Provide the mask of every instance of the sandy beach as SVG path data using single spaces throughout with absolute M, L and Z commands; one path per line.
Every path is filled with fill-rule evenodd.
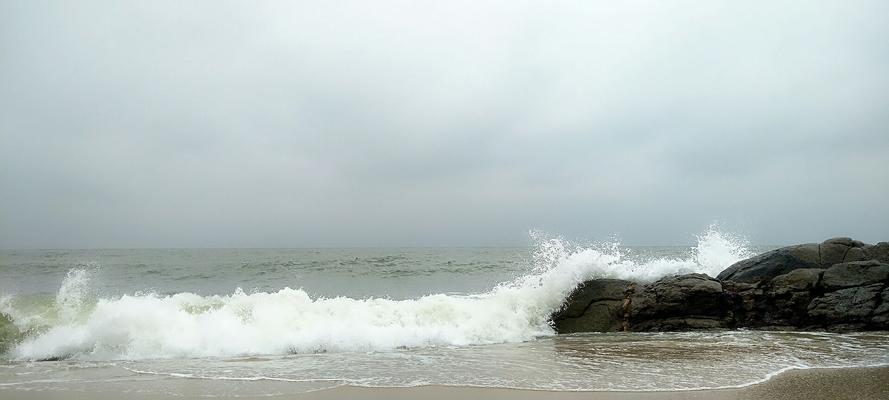
M 405 388 L 377 388 L 343 387 L 298 395 L 253 397 L 231 397 L 239 399 L 295 399 L 306 400 L 351 399 L 381 400 L 396 399 L 491 399 L 528 400 L 545 399 L 568 400 L 597 400 L 664 399 L 668 400 L 697 399 L 729 400 L 736 399 L 761 399 L 780 400 L 784 399 L 831 400 L 844 399 L 867 400 L 889 399 L 889 367 L 795 370 L 782 373 L 765 382 L 747 387 L 734 389 L 658 392 L 563 392 L 461 387 L 428 386 Z M 169 395 L 109 392 L 97 387 L 95 391 L 32 391 L 0 390 L 0 398 L 30 400 L 71 399 L 84 399 L 106 400 L 123 398 L 145 400 L 186 399 L 204 398 L 200 393 L 178 396 Z

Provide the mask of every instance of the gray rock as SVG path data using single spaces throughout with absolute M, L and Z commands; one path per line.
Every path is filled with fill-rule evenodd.
M 755 296 L 749 301 L 753 304 L 745 310 L 742 321 L 745 325 L 759 328 L 764 327 L 798 327 L 805 324 L 807 306 L 812 298 L 812 291 L 816 286 L 824 269 L 813 269 L 805 268 L 794 270 L 786 274 L 777 276 L 761 288 L 761 294 Z
M 889 329 L 889 288 L 884 287 L 878 302 L 878 306 L 874 309 L 872 318 L 871 319 L 871 324 L 874 329 L 880 329 L 884 330 Z
M 584 332 L 616 332 L 622 330 L 623 316 L 622 301 L 598 301 L 590 304 L 583 314 L 576 317 L 571 317 L 556 319 L 553 320 L 556 331 L 562 334 Z
M 621 329 L 624 317 L 623 304 L 625 292 L 632 282 L 624 280 L 610 279 L 598 279 L 585 282 L 573 291 L 566 301 L 565 307 L 552 315 L 553 327 L 560 333 L 617 331 Z
M 875 315 L 885 314 L 889 314 L 889 288 L 885 288 L 881 293 L 881 299 L 880 304 L 874 311 Z
M 853 247 L 849 249 L 844 257 L 843 262 L 864 261 L 868 259 L 864 247 Z
M 863 329 L 889 329 L 889 242 L 868 245 L 848 238 L 833 238 L 818 244 L 805 244 L 780 248 L 734 264 L 718 275 L 719 280 L 700 274 L 670 276 L 641 286 L 625 280 L 601 279 L 587 282 L 572 293 L 565 307 L 552 315 L 553 325 L 559 333 L 595 331 L 659 331 L 745 327 L 760 329 L 824 329 L 832 331 L 845 331 Z
M 724 295 L 728 297 L 735 317 L 743 325 L 748 325 L 744 323 L 749 317 L 753 319 L 758 302 L 758 298 L 762 295 L 763 291 L 753 284 L 728 281 L 724 281 L 723 284 Z
M 876 260 L 885 263 L 889 263 L 889 242 L 880 242 L 876 244 L 871 246 L 866 246 L 863 248 L 866 256 L 865 259 L 870 260 Z
M 827 269 L 824 273 L 820 284 L 825 290 L 830 291 L 843 288 L 868 285 L 875 283 L 889 281 L 889 264 L 885 264 L 873 260 L 869 261 L 860 261 L 837 264 Z
M 846 237 L 839 237 L 826 240 L 820 244 L 820 262 L 822 266 L 826 268 L 838 263 L 842 263 L 849 257 L 848 253 L 854 249 L 860 249 L 855 253 L 862 258 L 848 261 L 858 261 L 863 260 L 867 257 L 863 253 L 863 249 L 866 245 L 862 242 Z
M 630 281 L 614 279 L 596 279 L 585 282 L 577 287 L 567 299 L 565 307 L 553 315 L 553 319 L 574 318 L 582 316 L 591 303 L 606 300 L 622 301 L 624 298 L 624 292 L 631 283 Z
M 786 248 L 792 256 L 797 258 L 805 262 L 816 263 L 816 264 L 820 262 L 820 254 L 816 255 L 816 251 L 819 251 L 818 245 L 814 244 L 802 244 L 798 245 L 790 246 Z
M 747 283 L 767 282 L 776 276 L 786 274 L 796 269 L 807 268 L 821 268 L 819 244 L 804 244 L 802 245 L 790 246 L 770 251 L 751 258 L 737 262 L 719 274 L 716 278 L 722 281 L 729 281 Z
M 844 246 L 849 247 L 853 246 L 854 240 L 848 237 L 835 237 L 826 240 L 821 243 L 824 244 L 835 244 Z
M 780 294 L 795 291 L 808 291 L 814 288 L 818 281 L 824 269 L 816 268 L 804 268 L 794 270 L 786 274 L 777 276 L 770 281 L 770 286 L 772 294 Z
M 688 274 L 665 277 L 655 282 L 646 285 L 632 296 L 629 328 L 636 331 L 645 330 L 670 330 L 727 327 L 733 324 L 730 312 L 730 305 L 728 297 L 724 295 L 722 286 L 720 282 L 704 274 Z
M 843 322 L 865 322 L 875 309 L 883 287 L 881 283 L 867 286 L 842 289 L 832 292 L 826 293 L 822 296 L 814 299 L 808 306 L 808 315 L 815 321 L 825 325 L 831 325 Z
M 843 262 L 844 258 L 851 247 L 842 244 L 825 242 L 820 245 L 821 259 L 820 265 L 828 267 L 834 264 Z

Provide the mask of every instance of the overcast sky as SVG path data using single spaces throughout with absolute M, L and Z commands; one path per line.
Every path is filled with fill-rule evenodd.
M 564 2 L 482 1 L 242 1 L 5 1 L 0 2 L 0 247 L 286 247 L 331 246 L 523 245 L 529 229 L 594 241 L 616 233 L 626 244 L 685 244 L 714 220 L 757 243 L 785 244 L 845 235 L 871 242 L 889 239 L 889 1 L 570 1 Z

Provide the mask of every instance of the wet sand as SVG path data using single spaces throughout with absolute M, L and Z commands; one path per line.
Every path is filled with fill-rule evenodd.
M 622 400 L 639 399 L 644 400 L 713 399 L 717 400 L 744 399 L 759 399 L 782 400 L 789 399 L 826 400 L 846 399 L 863 400 L 889 399 L 889 367 L 794 370 L 783 373 L 765 382 L 747 387 L 735 389 L 659 392 L 561 392 L 506 389 L 430 386 L 407 388 L 377 388 L 343 387 L 296 395 L 282 396 L 234 397 L 238 399 L 288 399 L 311 400 L 342 399 L 421 399 L 443 400 L 458 399 L 535 400 L 539 399 L 574 400 Z M 134 399 L 143 400 L 196 399 L 205 398 L 196 394 L 181 396 L 116 392 L 106 392 L 97 387 L 95 391 L 22 391 L 11 389 L 0 390 L 0 399 L 40 400 L 61 399 L 88 400 Z

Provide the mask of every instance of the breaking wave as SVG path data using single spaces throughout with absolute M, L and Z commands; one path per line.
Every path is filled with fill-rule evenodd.
M 732 263 L 751 255 L 744 240 L 723 233 L 712 225 L 699 239 L 691 254 L 683 258 L 660 258 L 646 261 L 634 260 L 615 242 L 586 247 L 532 232 L 537 244 L 532 254 L 530 272 L 511 281 L 502 283 L 484 293 L 469 295 L 436 294 L 405 300 L 378 298 L 357 299 L 348 297 L 312 298 L 304 290 L 287 288 L 274 292 L 245 293 L 240 288 L 229 295 L 200 296 L 189 292 L 166 296 L 139 293 L 112 298 L 97 298 L 90 288 L 90 270 L 71 269 L 51 305 L 54 314 L 18 306 L 12 298 L 0 299 L 0 311 L 9 317 L 20 332 L 31 332 L 9 350 L 11 358 L 23 360 L 72 358 L 94 360 L 176 358 L 345 351 L 370 351 L 409 347 L 454 346 L 525 341 L 554 334 L 549 317 L 579 283 L 592 278 L 617 278 L 650 281 L 669 274 L 699 272 L 713 276 Z

